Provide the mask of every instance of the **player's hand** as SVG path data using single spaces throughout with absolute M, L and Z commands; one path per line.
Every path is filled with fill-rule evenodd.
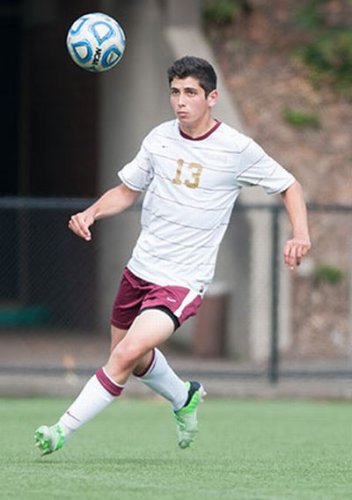
M 295 270 L 297 266 L 299 266 L 303 257 L 307 254 L 311 247 L 311 244 L 309 238 L 300 239 L 298 238 L 292 238 L 286 242 L 284 249 L 284 259 L 285 263 L 291 270 Z
M 88 212 L 83 212 L 73 215 L 70 219 L 68 225 L 69 229 L 75 233 L 78 236 L 86 240 L 86 241 L 90 241 L 92 237 L 89 227 L 94 223 L 94 217 Z

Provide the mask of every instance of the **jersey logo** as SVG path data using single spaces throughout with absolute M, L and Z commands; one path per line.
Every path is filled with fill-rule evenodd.
M 203 167 L 202 165 L 194 162 L 186 163 L 184 160 L 180 159 L 177 162 L 177 166 L 175 176 L 172 180 L 172 183 L 176 185 L 184 185 L 190 189 L 194 189 L 198 187 L 200 182 L 200 179 Z
M 166 300 L 170 302 L 176 302 L 176 299 L 170 297 L 166 297 Z

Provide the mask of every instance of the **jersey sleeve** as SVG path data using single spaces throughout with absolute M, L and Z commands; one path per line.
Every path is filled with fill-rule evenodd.
M 137 155 L 131 162 L 127 164 L 118 172 L 118 176 L 123 183 L 132 190 L 137 191 L 144 191 L 147 189 L 153 178 L 154 172 L 146 141 L 144 141 Z
M 272 158 L 254 141 L 251 138 L 241 154 L 240 167 L 237 179 L 238 184 L 242 187 L 247 186 L 262 186 L 268 194 L 276 194 L 285 190 L 295 182 L 294 176 Z

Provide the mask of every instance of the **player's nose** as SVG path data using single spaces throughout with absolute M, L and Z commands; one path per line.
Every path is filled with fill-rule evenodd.
M 178 107 L 184 107 L 185 105 L 185 99 L 183 95 L 181 93 L 178 98 L 178 103 L 177 101 Z

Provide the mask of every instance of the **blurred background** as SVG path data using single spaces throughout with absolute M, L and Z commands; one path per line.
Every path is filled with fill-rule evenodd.
M 243 190 L 220 252 L 216 276 L 198 316 L 182 327 L 165 347 L 182 375 L 203 374 L 215 391 L 246 394 L 283 393 L 352 398 L 352 115 L 352 6 L 350 0 L 96 0 L 0 0 L 2 63 L 0 86 L 2 100 L 0 210 L 0 390 L 2 394 L 48 392 L 45 376 L 56 377 L 56 391 L 69 392 L 89 373 L 105 360 L 108 351 L 110 310 L 119 279 L 139 231 L 139 210 L 137 206 L 117 218 L 101 221 L 94 229 L 93 242 L 82 242 L 67 230 L 69 215 L 86 207 L 104 190 L 116 184 L 116 172 L 135 155 L 144 136 L 155 125 L 172 117 L 168 101 L 166 70 L 175 58 L 189 54 L 210 59 L 219 74 L 220 99 L 215 116 L 253 137 L 303 183 L 309 208 L 313 250 L 294 275 L 284 268 L 282 258 L 283 241 L 289 234 L 289 225 L 279 199 L 266 196 L 256 189 Z M 67 32 L 73 21 L 83 13 L 101 11 L 118 19 L 128 39 L 124 56 L 115 68 L 103 74 L 91 74 L 76 66 L 68 56 L 65 43 Z

